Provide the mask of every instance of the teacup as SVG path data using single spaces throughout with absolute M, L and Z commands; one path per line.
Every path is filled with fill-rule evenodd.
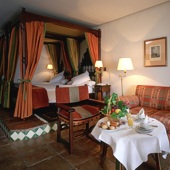
M 144 123 L 142 122 L 140 123 L 140 127 L 145 128 L 143 129 L 148 129 L 149 128 L 148 123 Z

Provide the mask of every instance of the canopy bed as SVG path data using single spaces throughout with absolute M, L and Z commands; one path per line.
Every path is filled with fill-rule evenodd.
M 27 12 L 23 9 L 17 20 L 15 20 L 14 24 L 8 25 L 4 34 L 0 38 L 0 96 L 0 103 L 3 107 L 10 108 L 10 99 L 11 89 L 16 68 L 16 64 L 19 56 L 20 70 L 19 85 L 18 90 L 14 114 L 14 117 L 18 117 L 24 119 L 32 115 L 33 105 L 33 96 L 32 92 L 34 88 L 36 91 L 40 89 L 33 86 L 31 81 L 40 58 L 41 51 L 44 43 L 48 45 L 49 50 L 51 53 L 51 57 L 54 68 L 56 74 L 61 72 L 64 68 L 64 74 L 69 80 L 73 80 L 71 78 L 88 70 L 90 72 L 90 76 L 94 76 L 95 71 L 94 69 L 95 61 L 100 59 L 100 43 L 101 33 L 100 31 L 64 21 L 43 16 Z M 86 39 L 88 46 L 88 50 L 90 58 L 91 65 L 86 65 L 84 61 L 80 63 L 79 56 L 79 51 L 78 44 L 84 39 Z M 57 49 L 61 52 L 58 58 L 54 57 L 54 50 L 56 53 Z M 55 50 L 53 49 L 55 43 Z

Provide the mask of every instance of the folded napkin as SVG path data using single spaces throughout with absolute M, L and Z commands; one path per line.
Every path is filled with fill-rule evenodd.
M 148 129 L 148 121 L 149 119 L 147 115 L 146 115 L 144 119 L 140 122 L 140 127 L 147 129 Z
M 140 119 L 144 119 L 145 117 L 145 112 L 143 108 L 142 108 L 137 115 L 137 118 Z

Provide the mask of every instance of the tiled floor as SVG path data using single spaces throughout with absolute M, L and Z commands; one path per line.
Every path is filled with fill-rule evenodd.
M 56 142 L 56 132 L 54 131 L 52 132 L 33 139 L 21 141 L 11 141 L 5 136 L 4 132 L 0 129 L 0 169 L 7 170 L 49 170 L 47 169 L 54 170 L 114 170 L 115 163 L 115 159 L 112 155 L 112 151 L 111 148 L 108 148 L 107 156 L 103 163 L 100 162 L 100 152 L 101 154 L 100 144 L 93 141 L 84 136 L 75 140 L 75 149 L 74 154 L 70 155 L 67 151 L 63 144 Z M 154 162 L 150 154 L 148 162 L 142 164 L 137 170 L 155 170 L 156 168 Z M 161 158 L 162 170 L 170 170 L 170 155 L 167 156 L 169 157 L 165 160 Z M 17 121 L 12 120 L 16 124 Z M 67 136 L 67 132 L 63 135 Z M 0 109 L 1 114 L 3 109 Z M 35 125 L 36 120 L 33 124 Z M 42 123 L 37 120 L 37 122 Z

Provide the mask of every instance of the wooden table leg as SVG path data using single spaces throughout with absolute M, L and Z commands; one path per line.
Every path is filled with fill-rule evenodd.
M 108 145 L 106 143 L 102 142 L 102 150 L 101 159 L 104 159 L 106 157 Z
M 161 168 L 160 157 L 159 153 L 155 153 L 155 156 L 156 160 L 155 158 L 157 170 L 161 170 Z
M 102 160 L 106 157 L 107 151 L 107 149 L 109 145 L 105 144 L 107 143 L 102 142 L 102 149 L 101 160 Z M 123 170 L 123 167 L 121 163 L 116 159 L 116 166 L 115 164 L 116 170 Z

